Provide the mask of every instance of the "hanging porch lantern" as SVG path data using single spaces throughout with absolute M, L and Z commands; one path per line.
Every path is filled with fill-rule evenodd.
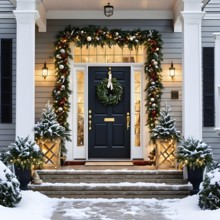
M 109 17 L 113 15 L 114 8 L 112 5 L 111 6 L 109 2 L 108 4 L 104 6 L 104 12 L 105 16 Z

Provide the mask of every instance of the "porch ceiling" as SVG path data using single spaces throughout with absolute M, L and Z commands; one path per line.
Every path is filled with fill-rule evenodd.
M 44 5 L 46 10 L 103 10 L 104 4 L 105 6 L 108 2 L 112 5 L 113 5 L 115 10 L 173 10 L 176 0 L 161 0 L 157 1 L 153 0 L 104 0 L 80 0 L 82 1 L 76 0 L 42 0 L 43 4 Z

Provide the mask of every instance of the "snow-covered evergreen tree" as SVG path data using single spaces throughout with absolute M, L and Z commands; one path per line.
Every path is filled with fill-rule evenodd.
M 24 138 L 22 137 L 17 137 L 14 143 L 11 143 L 8 147 L 3 154 L 3 161 L 7 164 L 14 164 L 24 169 L 31 169 L 31 166 L 34 165 L 39 166 L 43 161 L 43 155 L 39 147 L 35 142 L 30 140 L 28 136 Z
M 66 131 L 65 128 L 58 123 L 56 114 L 52 106 L 49 102 L 48 102 L 45 109 L 43 109 L 41 120 L 35 126 L 35 136 L 37 139 L 40 138 L 47 138 L 51 139 L 55 138 L 60 137 L 63 139 L 68 139 L 69 135 L 69 132 Z
M 3 164 L 1 160 L 0 163 L 0 205 L 7 207 L 13 207 L 20 202 L 21 198 L 22 198 L 20 188 L 19 189 L 20 184 L 15 176 L 10 170 L 10 169 Z
M 170 106 L 166 104 L 166 106 L 165 107 L 161 109 L 160 115 L 156 124 L 156 126 L 153 130 L 152 128 L 151 136 L 152 141 L 156 141 L 156 139 L 173 139 L 177 140 L 177 143 L 181 138 L 181 132 L 177 130 L 176 130 L 174 121 L 171 117 L 170 110 L 171 112 L 171 110 Z
M 201 209 L 209 209 L 213 210 L 218 209 L 220 208 L 220 167 L 216 166 L 216 168 L 210 171 L 206 174 L 205 179 L 202 185 L 202 188 L 199 193 L 199 205 Z
M 201 168 L 199 167 L 203 168 L 211 164 L 213 160 L 213 156 L 212 152 L 211 147 L 202 141 L 193 139 L 192 137 L 191 137 L 186 140 L 183 140 L 178 148 L 177 153 L 177 161 L 179 162 L 181 166 L 188 166 L 192 168 L 196 168 L 194 167 Z

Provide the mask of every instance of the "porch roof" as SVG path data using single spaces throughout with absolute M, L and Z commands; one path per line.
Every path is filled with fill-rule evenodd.
M 70 0 L 32 0 L 32 2 L 36 1 L 37 9 L 40 14 L 40 18 L 36 22 L 39 28 L 40 32 L 46 32 L 46 20 L 49 19 L 109 19 L 169 19 L 173 20 L 174 28 L 174 32 L 178 32 L 182 31 L 181 25 L 180 13 L 183 9 L 183 0 L 157 0 L 159 1 L 151 0 L 112 0 L 108 1 L 104 0 Z M 103 8 L 108 2 L 114 6 L 114 13 L 112 17 L 107 17 L 104 15 Z M 26 0 L 10 0 L 15 6 L 17 1 L 23 2 L 21 7 L 28 7 L 25 3 Z M 205 5 L 211 1 L 208 0 L 201 0 L 201 8 Z

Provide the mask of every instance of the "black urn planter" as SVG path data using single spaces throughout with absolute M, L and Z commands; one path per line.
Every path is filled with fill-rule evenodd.
M 20 183 L 20 189 L 23 190 L 28 190 L 28 187 L 27 186 L 31 180 L 31 169 L 23 169 L 22 167 L 14 165 L 15 173 L 15 174 L 17 177 L 17 178 Z
M 193 186 L 193 190 L 191 190 L 191 195 L 197 194 L 199 192 L 199 188 L 200 184 L 203 180 L 203 174 L 204 168 L 193 168 L 195 169 L 187 167 L 188 176 L 188 180 Z

